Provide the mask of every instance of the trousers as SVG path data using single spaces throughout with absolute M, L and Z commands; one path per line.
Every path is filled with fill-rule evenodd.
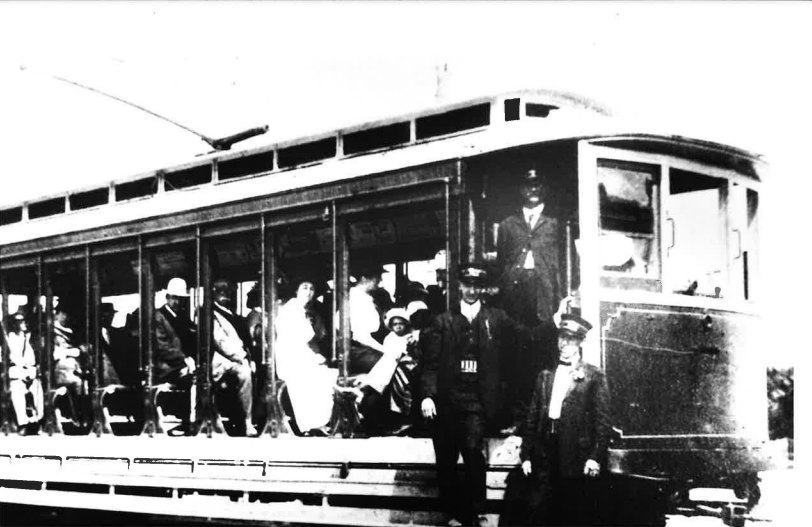
M 482 409 L 469 410 L 451 407 L 441 407 L 438 412 L 433 432 L 433 442 L 438 472 L 440 496 L 446 512 L 465 524 L 473 524 L 479 514 L 484 513 L 486 502 L 486 475 L 487 465 L 483 451 L 485 428 L 485 418 Z M 458 485 L 457 462 L 461 453 L 464 466 L 464 482 Z

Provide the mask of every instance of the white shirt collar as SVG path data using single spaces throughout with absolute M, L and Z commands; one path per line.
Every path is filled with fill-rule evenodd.
M 469 304 L 464 301 L 460 301 L 460 306 L 461 314 L 467 318 L 469 322 L 472 322 L 479 312 L 481 307 L 481 301 L 477 300 L 474 304 Z
M 542 213 L 545 206 L 544 202 L 536 206 L 531 208 L 523 207 L 523 212 L 525 220 L 529 225 L 531 217 L 534 219 L 533 224 L 535 224 Z

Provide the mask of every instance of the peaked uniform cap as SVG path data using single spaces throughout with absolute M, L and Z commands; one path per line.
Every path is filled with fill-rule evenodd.
M 534 169 L 530 169 L 524 175 L 521 182 L 525 185 L 542 183 L 544 177 Z
M 487 272 L 483 266 L 475 263 L 468 263 L 460 266 L 459 271 L 459 280 L 463 283 L 471 285 L 485 285 L 487 281 Z
M 584 339 L 591 328 L 592 330 L 592 324 L 580 316 L 572 314 L 563 314 L 561 318 L 561 324 L 560 322 L 559 332 L 569 334 Z

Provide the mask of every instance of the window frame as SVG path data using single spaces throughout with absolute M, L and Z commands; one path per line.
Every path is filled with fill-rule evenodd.
M 607 160 L 660 166 L 659 229 L 655 231 L 660 253 L 661 277 L 666 277 L 669 268 L 665 252 L 668 245 L 664 238 L 665 220 L 669 206 L 671 169 L 678 169 L 725 180 L 723 191 L 725 201 L 729 199 L 730 190 L 735 184 L 761 195 L 762 183 L 734 170 L 671 155 L 639 151 L 594 144 L 587 138 L 578 142 L 579 207 L 580 239 L 589 246 L 594 247 L 600 234 L 600 212 L 597 169 L 599 160 Z M 749 313 L 757 312 L 752 292 L 746 301 L 743 295 L 719 298 L 683 295 L 665 290 L 661 292 L 621 289 L 601 286 L 600 280 L 604 273 L 597 252 L 586 247 L 579 256 L 580 262 L 582 315 L 589 320 L 600 320 L 600 302 L 607 301 L 721 309 Z M 724 290 L 731 291 L 741 289 L 741 283 L 733 284 L 733 258 L 737 253 L 737 240 L 732 231 L 741 219 L 732 218 L 726 202 L 719 212 L 723 212 L 725 264 L 723 286 Z M 599 339 L 593 337 L 584 343 L 584 358 L 600 365 Z M 757 289 L 759 256 L 757 252 L 753 268 L 749 272 L 749 285 L 751 290 Z M 754 233 L 750 240 L 755 250 L 759 250 L 759 214 L 756 210 Z

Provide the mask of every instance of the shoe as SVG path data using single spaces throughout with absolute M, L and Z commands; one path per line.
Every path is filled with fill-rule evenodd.
M 258 433 L 255 427 L 251 424 L 250 425 L 246 425 L 245 432 L 245 437 L 255 437 L 259 434 Z
M 323 425 L 323 427 L 314 428 L 303 434 L 308 437 L 326 437 L 329 435 L 329 431 L 327 427 Z
M 464 524 L 455 518 L 452 518 L 448 521 L 447 526 L 450 527 L 462 527 L 463 525 Z
M 475 523 L 476 527 L 489 527 L 490 523 L 488 517 L 484 515 L 479 515 Z
M 411 424 L 404 424 L 399 426 L 392 430 L 391 435 L 396 436 L 401 436 L 399 437 L 407 436 L 409 431 L 411 430 L 412 426 Z

